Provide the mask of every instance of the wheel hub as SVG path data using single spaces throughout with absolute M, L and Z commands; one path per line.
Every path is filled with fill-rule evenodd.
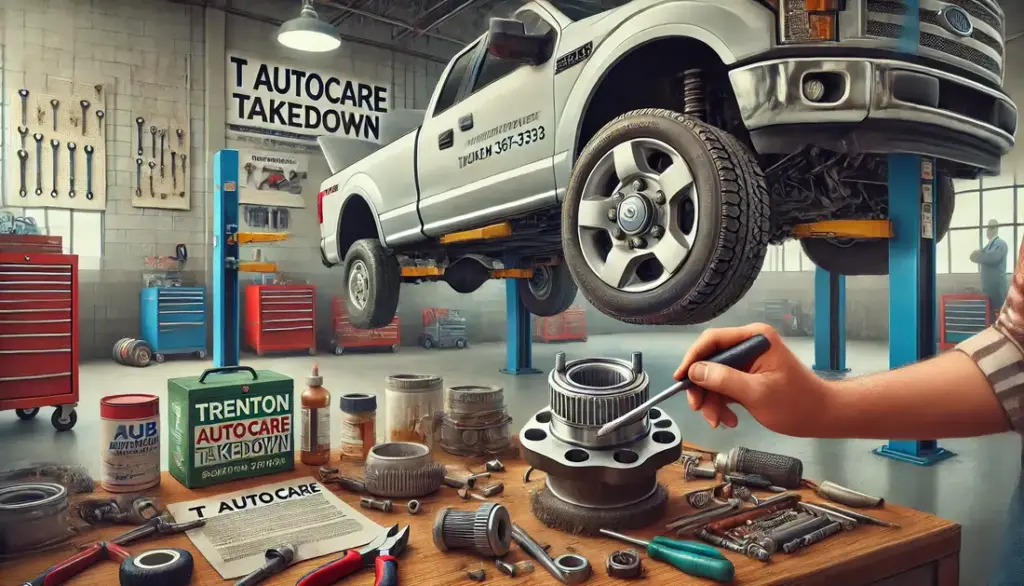
M 619 203 L 616 210 L 617 224 L 624 233 L 631 236 L 640 235 L 648 231 L 651 225 L 656 213 L 652 202 L 642 194 L 637 193 L 628 196 Z
M 349 296 L 354 305 L 359 309 L 365 308 L 368 298 L 368 287 L 369 287 L 367 270 L 364 263 L 357 261 L 353 266 L 348 281 Z

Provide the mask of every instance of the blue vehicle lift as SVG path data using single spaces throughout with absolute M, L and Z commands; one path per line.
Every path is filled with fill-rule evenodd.
M 519 279 L 508 277 L 505 281 L 507 330 L 506 337 L 506 366 L 500 372 L 512 375 L 535 374 L 542 372 L 532 366 L 532 344 L 531 315 L 522 302 L 518 286 Z M 519 264 L 518 260 L 509 258 L 504 262 L 506 268 L 517 268 Z
M 846 315 L 845 276 L 816 267 L 814 286 L 814 306 L 815 310 L 814 333 L 815 360 L 812 368 L 824 378 L 840 378 L 850 371 L 846 366 Z

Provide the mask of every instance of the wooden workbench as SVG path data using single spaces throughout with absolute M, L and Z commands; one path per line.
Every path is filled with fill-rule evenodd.
M 870 584 L 893 586 L 900 584 L 951 586 L 958 584 L 960 525 L 922 512 L 888 504 L 885 508 L 868 513 L 901 525 L 900 529 L 862 526 L 791 555 L 777 554 L 768 565 L 733 553 L 725 553 L 736 565 L 735 585 L 750 586 L 789 585 L 856 586 Z M 391 513 L 362 510 L 380 525 L 411 524 L 410 544 L 399 561 L 402 585 L 473 584 L 465 577 L 466 570 L 484 568 L 488 575 L 485 583 L 558 584 L 539 564 L 532 575 L 509 578 L 499 573 L 491 562 L 458 552 L 439 553 L 432 544 L 431 529 L 436 512 L 448 505 L 469 510 L 481 504 L 477 500 L 462 501 L 453 489 L 443 488 L 438 494 L 421 499 L 425 510 L 418 516 L 409 516 L 400 505 Z M 571 551 L 587 557 L 596 570 L 586 585 L 624 583 L 606 576 L 604 569 L 606 556 L 615 550 L 631 546 L 611 539 L 574 537 L 543 526 L 529 513 L 529 490 L 543 486 L 544 473 L 534 472 L 529 484 L 522 482 L 526 465 L 520 460 L 502 459 L 508 469 L 491 477 L 504 482 L 505 492 L 494 499 L 508 507 L 513 519 L 541 543 L 550 543 L 553 557 Z M 0 583 L 21 584 L 72 554 L 76 545 L 113 537 L 130 529 L 120 525 L 80 534 L 68 548 L 32 556 L 0 565 Z M 165 472 L 161 486 L 151 492 L 165 503 L 181 502 L 304 476 L 316 476 L 317 469 L 298 464 L 292 472 L 189 491 Z M 196 564 L 192 584 L 201 586 L 228 584 L 192 546 L 186 534 L 144 540 L 128 547 L 133 553 L 161 547 L 186 548 L 195 554 Z M 680 494 L 715 483 L 710 480 L 685 482 L 679 464 L 661 469 L 659 477 L 672 494 L 666 520 L 689 511 Z M 644 556 L 645 584 L 699 585 L 713 582 L 689 576 Z M 70 581 L 68 586 L 114 586 L 118 583 L 116 563 L 103 561 Z M 336 556 L 302 562 L 263 583 L 267 585 L 293 585 L 299 576 Z M 434 456 L 454 468 L 482 471 L 482 462 L 469 462 L 442 453 Z M 372 568 L 346 579 L 346 584 L 370 586 L 373 582 Z M 664 528 L 661 522 L 643 531 L 626 531 L 631 535 L 651 537 Z M 515 544 L 506 560 L 515 561 L 530 559 Z M 343 500 L 358 508 L 359 496 L 342 491 L 337 493 Z M 343 464 L 342 473 L 359 477 L 361 470 Z M 805 489 L 803 499 L 812 502 L 821 500 Z

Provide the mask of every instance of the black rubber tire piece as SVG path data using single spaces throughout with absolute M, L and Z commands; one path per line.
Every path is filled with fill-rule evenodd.
M 572 275 L 587 299 L 602 312 L 621 321 L 642 324 L 699 324 L 719 316 L 735 304 L 749 290 L 763 265 L 769 229 L 769 201 L 762 171 L 749 149 L 727 133 L 688 116 L 664 109 L 642 109 L 623 114 L 603 127 L 587 145 L 578 158 L 569 182 L 562 213 L 562 237 L 564 254 Z M 578 206 L 586 180 L 599 159 L 612 148 L 625 140 L 643 137 L 657 139 L 675 148 L 689 165 L 700 197 L 699 228 L 691 254 L 679 272 L 658 288 L 641 293 L 625 293 L 605 284 L 586 264 L 577 236 Z
M 119 572 L 119 578 L 121 586 L 184 586 L 190 583 L 194 567 L 194 560 L 192 556 L 187 550 L 174 548 L 167 548 L 145 551 L 135 556 L 130 557 L 122 562 Z
M 549 284 L 539 297 L 537 291 L 531 287 L 531 279 L 517 279 L 517 286 L 522 303 L 531 314 L 542 317 L 549 317 L 557 315 L 568 309 L 576 299 L 578 288 L 568 267 L 565 262 L 550 266 L 540 266 L 534 269 L 536 275 L 538 271 L 546 271 Z
M 843 246 L 829 239 L 801 239 L 801 246 L 804 252 L 815 265 L 830 272 L 849 276 L 864 275 L 889 275 L 889 246 L 887 240 L 865 240 L 855 241 Z M 940 175 L 936 182 L 936 188 L 939 214 L 936 220 L 936 242 L 940 242 L 949 229 L 955 205 L 955 196 L 952 178 L 947 175 Z
M 385 327 L 393 321 L 397 311 L 401 281 L 401 269 L 394 255 L 387 251 L 378 239 L 361 239 L 352 244 L 345 256 L 345 269 L 346 305 L 351 325 L 359 329 L 375 329 Z M 369 289 L 366 307 L 362 309 L 357 308 L 352 302 L 347 290 L 348 279 L 352 264 L 359 259 L 366 265 L 369 279 Z

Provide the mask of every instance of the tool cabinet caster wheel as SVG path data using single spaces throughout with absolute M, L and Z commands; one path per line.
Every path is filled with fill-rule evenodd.
M 35 418 L 38 414 L 40 410 L 39 408 L 32 408 L 30 409 L 16 409 L 16 414 L 19 419 L 27 421 Z
M 337 356 L 340 356 L 344 354 L 344 349 L 343 347 L 339 345 L 335 345 L 333 349 L 333 353 Z
M 200 350 L 195 353 L 195 354 L 198 359 L 204 359 L 208 356 L 205 350 Z
M 165 357 L 164 355 L 159 353 L 155 353 L 153 356 L 153 360 L 157 363 L 164 363 L 165 361 Z
M 468 345 L 468 344 L 467 340 L 463 339 L 457 339 L 455 342 L 455 346 L 460 349 L 465 349 Z
M 395 344 L 391 346 L 391 351 L 392 353 L 397 352 L 398 348 L 398 346 L 399 345 Z
M 315 348 L 309 348 L 308 350 L 308 354 L 311 356 L 316 356 L 317 354 L 317 349 Z
M 67 419 L 62 421 L 61 417 L 62 409 L 58 407 L 53 413 L 51 417 L 51 423 L 57 431 L 69 431 L 77 424 L 77 411 L 71 411 Z

